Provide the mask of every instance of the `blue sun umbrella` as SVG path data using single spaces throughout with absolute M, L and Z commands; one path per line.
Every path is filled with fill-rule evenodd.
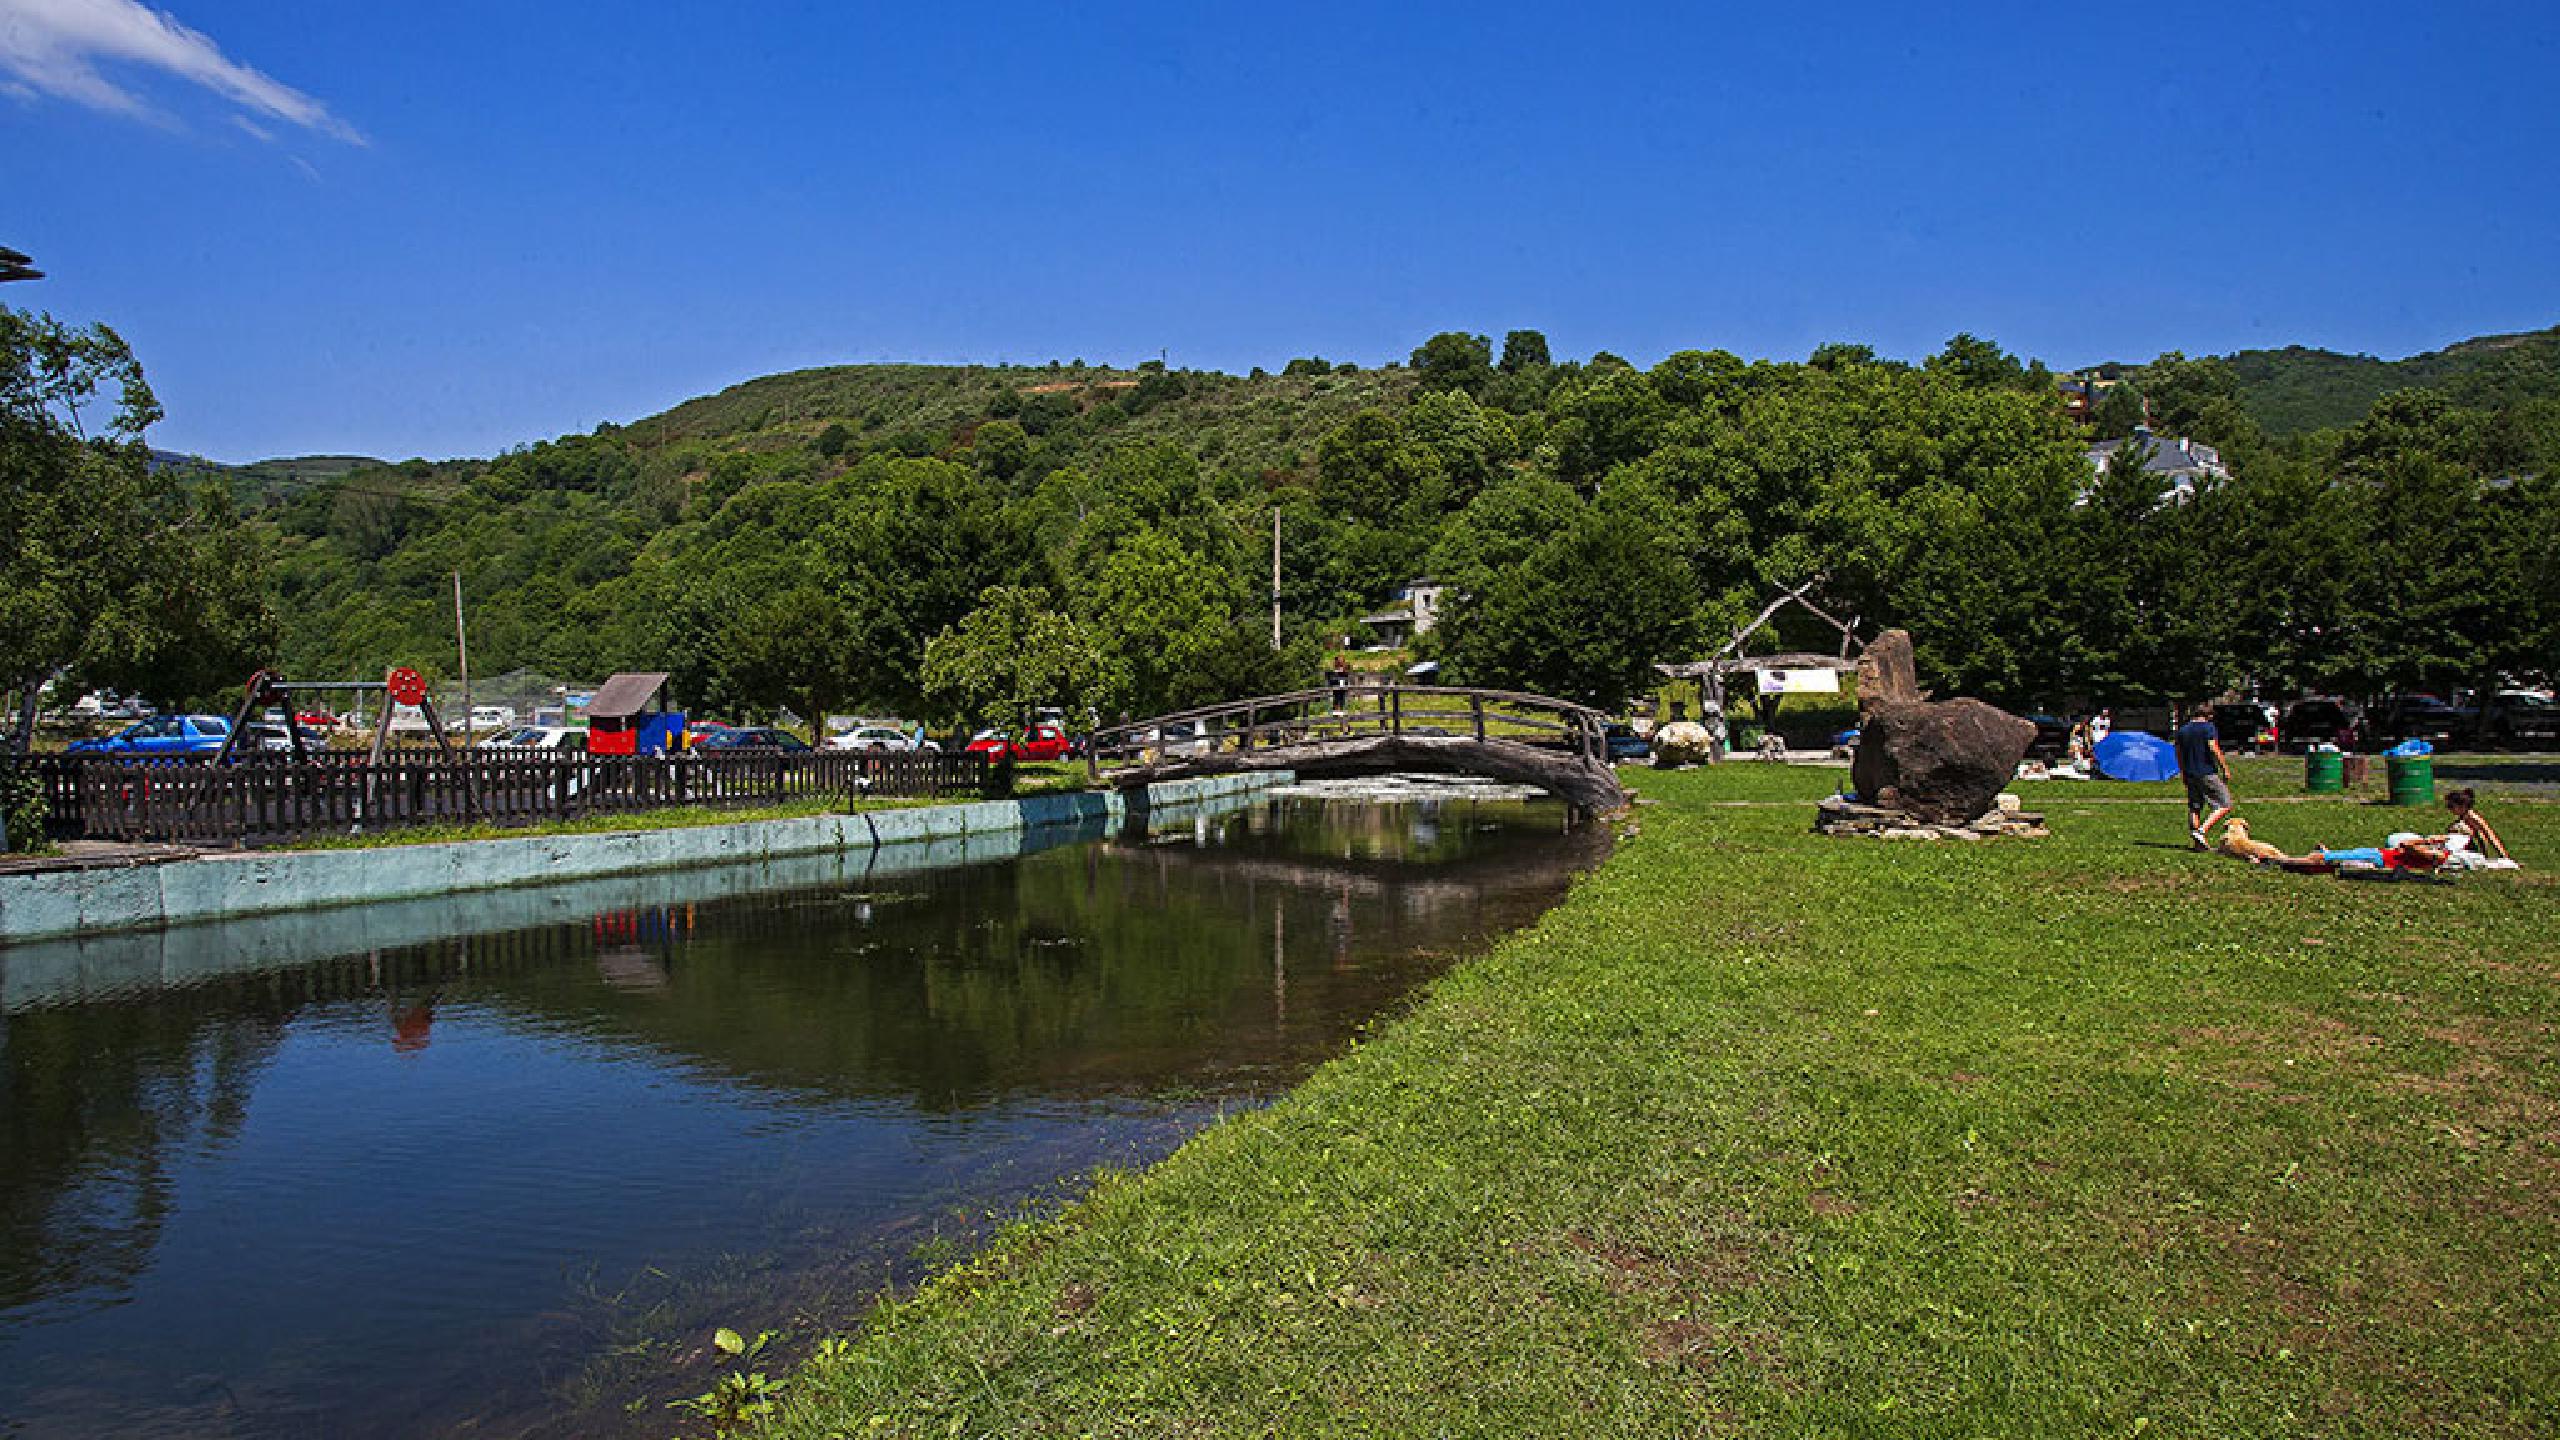
M 2179 773 L 2174 747 L 2168 742 L 2147 732 L 2115 732 L 2097 744 L 2095 756 L 2099 771 L 2108 778 L 2124 781 L 2153 782 L 2175 779 Z

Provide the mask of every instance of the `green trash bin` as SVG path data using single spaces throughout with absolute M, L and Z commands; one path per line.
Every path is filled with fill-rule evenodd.
M 2386 755 L 2388 803 L 2397 806 L 2409 805 L 2432 806 L 2435 798 L 2431 756 L 2408 756 Z
M 2312 793 L 2341 793 L 2344 787 L 2342 753 L 2332 750 L 2313 750 L 2306 755 L 2306 790 Z

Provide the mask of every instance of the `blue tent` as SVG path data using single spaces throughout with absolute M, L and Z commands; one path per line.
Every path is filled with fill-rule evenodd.
M 2096 746 L 2095 756 L 2099 772 L 2108 778 L 2125 781 L 2152 782 L 2176 779 L 2179 773 L 2174 747 L 2167 741 L 2145 732 L 2114 732 Z

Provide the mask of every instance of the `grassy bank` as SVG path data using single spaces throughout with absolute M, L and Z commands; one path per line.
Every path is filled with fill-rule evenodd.
M 1064 1219 L 1016 1231 L 795 1376 L 775 1433 L 979 1435 L 2522 1435 L 2560 1433 L 2560 888 L 2560 806 L 2508 800 L 2490 813 L 2535 871 L 2431 887 L 2290 876 L 2184 851 L 2184 815 L 2154 787 L 2030 787 L 2057 827 L 2048 841 L 1921 845 L 1811 837 L 1807 805 L 1837 773 L 1734 767 L 1641 778 L 1640 832 L 1539 926 L 1443 979 L 1418 1006 L 1274 1107 L 1215 1127 L 1148 1174 L 1107 1179 Z M 2409 813 L 2325 800 L 2265 807 L 2260 833 L 2283 844 L 2377 838 Z
M 367 849 L 462 841 L 687 828 L 812 817 L 821 815 L 912 808 L 944 803 L 965 803 L 969 796 L 940 800 L 918 797 L 867 797 L 848 803 L 839 796 L 756 807 L 685 806 L 598 814 L 581 818 L 520 825 L 481 823 L 424 825 L 346 835 L 318 836 L 269 848 L 292 851 Z

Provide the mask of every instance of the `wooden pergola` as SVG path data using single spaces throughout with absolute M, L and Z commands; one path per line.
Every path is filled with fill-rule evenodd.
M 1720 760 L 1726 752 L 1727 735 L 1724 720 L 1728 676 L 1772 671 L 1807 670 L 1854 673 L 1858 664 L 1850 657 L 1863 644 L 1856 637 L 1857 616 L 1843 622 L 1808 599 L 1806 593 L 1821 582 L 1821 577 L 1784 590 L 1747 623 L 1735 631 L 1726 644 L 1710 658 L 1680 663 L 1657 663 L 1654 669 L 1670 679 L 1695 681 L 1701 688 L 1701 720 L 1711 735 L 1711 758 Z M 1841 633 L 1841 650 L 1837 657 L 1804 652 L 1749 656 L 1742 653 L 1748 640 L 1780 610 L 1792 602 Z M 1761 716 L 1764 726 L 1775 711 L 1771 704 Z

